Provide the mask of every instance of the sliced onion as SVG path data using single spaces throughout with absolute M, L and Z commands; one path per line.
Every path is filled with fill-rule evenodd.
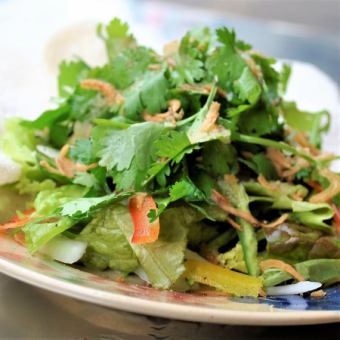
M 56 260 L 68 264 L 72 264 L 80 260 L 84 254 L 87 247 L 87 243 L 82 241 L 69 239 L 63 236 L 57 236 L 50 241 L 44 246 L 40 250 L 40 252 L 51 257 Z
M 311 291 L 315 290 L 321 287 L 323 285 L 319 282 L 303 281 L 293 284 L 285 285 L 266 288 L 266 293 L 273 296 L 278 295 L 289 295 L 302 294 Z
M 0 151 L 0 185 L 3 185 L 13 183 L 19 180 L 21 173 L 21 166 L 6 155 Z
M 150 282 L 150 281 L 147 274 L 141 266 L 139 266 L 135 271 L 135 273 L 139 278 L 148 283 Z

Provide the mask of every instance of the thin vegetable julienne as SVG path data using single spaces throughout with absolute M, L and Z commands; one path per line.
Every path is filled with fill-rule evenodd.
M 249 274 L 253 276 L 259 276 L 259 269 L 257 249 L 257 240 L 255 232 L 253 226 L 249 223 L 243 219 L 237 217 L 237 222 L 241 225 L 242 231 L 237 231 L 238 236 L 240 240 L 244 255 L 244 259 Z M 247 195 L 242 184 L 237 183 L 234 179 L 229 180 L 219 181 L 219 185 L 221 189 L 223 195 L 229 198 L 233 205 L 237 208 L 241 210 L 249 213 L 249 200 Z

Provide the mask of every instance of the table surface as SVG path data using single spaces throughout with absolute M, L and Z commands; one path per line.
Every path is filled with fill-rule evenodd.
M 314 339 L 329 337 L 333 340 L 340 339 L 340 324 L 299 327 L 241 327 L 191 323 L 152 318 L 139 316 L 125 312 L 110 310 L 39 289 L 20 282 L 0 274 L 0 339 L 17 338 L 68 338 L 135 339 L 223 339 L 227 334 L 229 339 L 281 339 L 285 338 L 294 339 L 310 337 Z M 143 22 L 147 17 L 166 18 L 167 21 L 159 26 L 159 30 L 165 30 L 170 23 L 176 23 L 177 29 L 167 33 L 170 38 L 176 37 L 191 25 L 198 22 L 215 26 L 227 23 L 235 28 L 245 40 L 248 40 L 263 51 L 277 57 L 298 59 L 314 63 L 324 70 L 340 84 L 339 45 L 337 36 L 330 34 L 322 38 L 320 33 L 287 25 L 254 21 L 231 15 L 205 11 L 204 18 L 196 12 L 193 8 L 176 5 L 161 4 L 156 2 L 144 2 L 140 4 L 135 1 L 129 1 L 131 19 Z M 0 6 L 19 1 L 0 0 Z M 219 6 L 223 6 L 223 1 L 215 1 Z M 155 327 L 155 323 L 160 326 Z

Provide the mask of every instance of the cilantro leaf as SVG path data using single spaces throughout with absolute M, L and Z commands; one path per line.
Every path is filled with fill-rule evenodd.
M 136 41 L 132 34 L 129 33 L 129 29 L 128 24 L 124 23 L 118 18 L 114 18 L 108 25 L 104 26 L 102 23 L 97 26 L 97 33 L 99 37 L 103 40 L 106 46 L 108 56 L 110 60 L 111 60 L 126 48 L 128 48 L 136 46 Z
M 169 196 L 165 198 L 156 198 L 157 205 L 158 207 L 158 211 L 152 210 L 149 212 L 148 216 L 150 219 L 150 224 L 155 220 L 162 214 L 169 204 L 184 198 L 187 202 L 196 201 L 200 201 L 205 200 L 205 196 L 195 185 L 190 179 L 190 178 L 186 176 L 171 186 L 169 190 Z
M 119 130 L 97 127 L 93 137 L 94 149 L 97 153 L 97 157 L 100 158 L 99 165 L 106 167 L 108 171 L 112 170 L 114 179 L 118 190 L 132 188 L 140 190 L 150 165 L 155 160 L 156 154 L 156 148 L 154 144 L 164 129 L 163 125 L 146 122 L 132 125 L 127 130 Z
M 230 144 L 226 144 L 219 141 L 213 141 L 205 144 L 203 148 L 202 157 L 202 163 L 206 171 L 210 174 L 215 177 L 221 177 L 229 173 L 237 173 L 239 169 L 237 158 L 237 154 L 235 148 Z
M 240 162 L 246 165 L 251 169 L 257 174 L 259 175 L 263 175 L 266 179 L 271 180 L 276 180 L 278 177 L 276 170 L 272 162 L 262 153 L 257 153 L 259 154 L 254 155 L 251 160 L 248 160 L 240 159 Z
M 131 192 L 123 192 L 125 193 L 115 194 L 115 193 L 108 195 L 100 197 L 89 197 L 79 198 L 75 200 L 70 201 L 62 205 L 60 212 L 62 216 L 68 217 L 77 220 L 87 218 L 94 213 L 99 209 L 109 205 L 110 204 L 123 200 L 131 196 Z
M 281 69 L 280 76 L 280 82 L 279 87 L 281 94 L 284 94 L 286 92 L 288 85 L 291 73 L 292 70 L 290 65 L 288 64 L 283 64 L 282 71 Z
M 93 153 L 92 145 L 92 141 L 89 139 L 77 139 L 74 145 L 71 147 L 69 155 L 71 159 L 77 162 L 78 162 L 89 165 L 89 164 L 93 163 L 95 159 Z
M 222 43 L 207 60 L 207 69 L 213 76 L 217 76 L 219 85 L 223 88 L 239 97 L 242 101 L 254 104 L 258 101 L 262 92 L 261 87 L 256 77 L 252 72 L 250 68 L 237 49 L 235 31 L 230 31 L 226 27 L 216 30 L 218 40 Z
M 73 91 L 81 79 L 85 79 L 90 68 L 85 62 L 81 60 L 73 61 L 68 62 L 64 61 L 60 63 L 59 68 L 58 85 L 59 97 L 66 97 L 70 95 Z
M 268 104 L 271 105 L 271 101 L 277 99 L 279 95 L 280 85 L 280 74 L 274 69 L 272 65 L 276 64 L 276 60 L 272 58 L 268 58 L 258 54 L 252 54 L 251 56 L 261 70 L 261 77 L 263 78 L 265 90 L 263 94 L 267 99 L 270 103 Z
M 66 120 L 70 115 L 70 106 L 66 103 L 57 108 L 52 110 L 48 110 L 44 112 L 36 119 L 32 121 L 24 120 L 21 123 L 21 125 L 34 129 L 40 130 L 46 127 L 49 128 L 53 126 L 57 123 Z
M 251 135 L 259 135 L 259 136 L 272 133 L 280 130 L 281 126 L 278 120 L 278 115 L 274 112 L 270 112 L 263 110 L 258 110 L 254 109 L 252 110 L 246 111 L 241 114 L 239 121 L 239 130 L 243 133 Z
M 205 73 L 203 69 L 204 65 L 203 61 L 199 59 L 200 55 L 198 48 L 199 41 L 194 39 L 193 38 L 189 31 L 181 40 L 177 54 L 171 57 L 175 60 L 175 65 L 170 73 L 171 79 L 175 86 L 179 86 L 185 83 L 193 84 L 195 81 L 199 81 L 203 78 Z
M 327 132 L 329 128 L 330 124 L 330 115 L 328 111 L 310 112 L 303 111 L 298 109 L 296 103 L 292 102 L 282 102 L 282 111 L 287 124 L 291 127 L 299 131 L 303 131 L 308 133 L 310 138 L 310 142 L 315 145 L 321 145 L 321 134 Z M 324 118 L 326 117 L 324 125 L 322 122 Z
M 164 75 L 164 70 L 160 71 L 152 71 L 146 72 L 143 76 L 124 91 L 125 100 L 122 111 L 125 116 L 131 119 L 140 120 L 141 113 L 145 110 L 150 113 L 162 112 L 160 111 L 167 106 L 166 100 L 167 90 L 169 85 L 167 80 Z
M 155 141 L 154 145 L 156 149 L 156 155 L 163 161 L 159 161 L 152 164 L 148 171 L 148 179 L 145 181 L 148 182 L 152 179 L 158 174 L 162 174 L 161 181 L 165 182 L 165 177 L 166 173 L 170 174 L 169 167 L 169 163 L 175 160 L 177 164 L 181 161 L 186 153 L 189 153 L 193 150 L 194 146 L 192 146 L 185 132 L 180 132 L 175 130 L 171 130 L 168 132 L 163 134 Z
M 159 63 L 156 59 L 156 55 L 154 51 L 146 47 L 138 46 L 139 47 L 125 49 L 118 55 L 112 60 L 110 72 L 112 72 L 114 78 L 113 80 L 115 85 L 120 89 L 124 89 L 132 84 L 136 79 L 144 74 L 147 70 L 149 65 Z

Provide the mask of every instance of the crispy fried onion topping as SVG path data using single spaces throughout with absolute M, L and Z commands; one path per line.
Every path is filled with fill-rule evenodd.
M 93 90 L 98 92 L 105 97 L 107 104 L 110 105 L 118 104 L 119 105 L 123 103 L 124 102 L 124 98 L 116 89 L 112 84 L 96 79 L 85 79 L 80 82 L 80 86 L 82 89 Z
M 85 172 L 94 168 L 97 167 L 97 163 L 93 163 L 89 165 L 87 165 L 80 163 L 76 163 L 67 157 L 71 145 L 67 144 L 62 147 L 58 156 L 55 161 L 57 168 L 55 168 L 52 166 L 45 160 L 40 161 L 40 165 L 44 168 L 49 172 L 53 174 L 62 175 L 69 178 L 74 178 L 77 172 Z
M 182 85 L 178 88 L 184 91 L 190 91 L 202 94 L 206 94 L 206 95 L 210 94 L 211 90 L 212 90 L 213 86 L 212 84 L 189 84 L 187 83 Z M 222 89 L 221 87 L 217 87 L 217 94 L 222 97 L 226 97 L 227 96 L 227 92 Z
M 284 155 L 281 151 L 275 148 L 268 148 L 266 154 L 267 158 L 271 160 L 278 174 L 281 178 L 285 179 L 290 183 L 294 178 L 295 174 L 304 168 L 309 167 L 309 162 L 303 158 L 294 156 L 294 157 Z
M 304 148 L 308 149 L 311 154 L 315 156 L 319 155 L 320 154 L 320 150 L 314 145 L 310 143 L 309 142 L 305 133 L 303 132 L 298 132 L 294 137 L 295 142 L 301 146 L 303 148 Z
M 274 228 L 279 225 L 285 222 L 288 217 L 288 214 L 284 214 L 274 221 L 269 223 L 262 222 L 258 220 L 249 212 L 241 210 L 236 208 L 231 205 L 229 200 L 214 189 L 213 189 L 211 193 L 211 197 L 214 202 L 223 210 L 231 215 L 238 217 L 246 221 L 252 225 L 256 227 L 269 228 Z M 242 227 L 236 222 L 229 217 L 228 217 L 227 221 L 237 230 L 242 230 Z
M 273 268 L 277 268 L 282 270 L 288 273 L 294 278 L 298 281 L 305 281 L 305 278 L 290 265 L 282 261 L 274 259 L 269 259 L 260 262 L 260 268 L 262 272 L 266 270 L 267 269 Z
M 215 102 L 212 102 L 209 108 L 208 112 L 204 121 L 200 129 L 202 133 L 203 132 L 210 132 L 219 129 L 219 127 L 216 123 L 217 120 L 219 116 L 220 103 L 213 101 Z
M 177 99 L 173 99 L 168 102 L 169 107 L 167 111 L 163 113 L 159 113 L 155 114 L 152 115 L 147 112 L 144 112 L 143 117 L 145 121 L 156 122 L 167 122 L 173 124 L 171 125 L 175 125 L 177 121 L 183 119 L 184 115 L 184 112 L 182 108 L 181 110 L 181 102 Z
M 321 176 L 322 176 L 328 179 L 329 183 L 330 183 L 328 187 L 320 192 L 313 195 L 309 198 L 309 202 L 314 203 L 319 203 L 328 202 L 335 196 L 339 193 L 340 193 L 340 176 L 328 169 L 321 169 L 319 172 Z

